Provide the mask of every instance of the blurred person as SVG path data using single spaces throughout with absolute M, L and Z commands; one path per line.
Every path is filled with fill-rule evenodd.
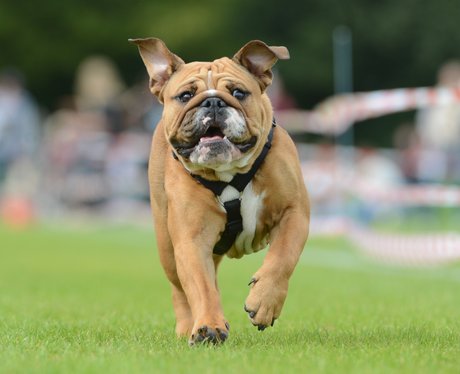
M 358 149 L 356 163 L 354 168 L 355 180 L 353 184 L 357 199 L 356 203 L 358 203 L 356 207 L 359 219 L 364 222 L 370 222 L 385 214 L 397 212 L 397 208 L 390 203 L 379 199 L 380 193 L 393 190 L 393 191 L 404 183 L 404 179 L 401 171 L 396 162 L 382 152 L 370 146 L 366 146 Z
M 117 218 L 118 221 L 129 220 L 135 217 L 137 222 L 140 217 L 146 217 L 150 219 L 149 192 L 150 192 L 147 179 L 148 171 L 148 158 L 151 142 L 151 137 L 146 132 L 136 131 L 125 131 L 117 136 L 111 144 L 108 150 L 105 167 L 105 174 L 108 186 L 107 194 L 110 194 L 110 198 L 105 207 L 108 216 L 112 218 Z M 118 215 L 115 213 L 123 211 L 123 215 Z
M 150 131 L 144 126 L 152 107 L 147 100 L 152 101 L 151 94 L 140 90 L 138 85 L 126 90 L 115 66 L 110 60 L 104 57 L 97 56 L 85 59 L 77 69 L 75 81 L 75 95 L 63 98 L 59 109 L 48 118 L 45 124 L 46 162 L 53 166 L 47 171 L 46 181 L 48 196 L 48 210 L 57 213 L 97 213 L 99 217 L 105 217 L 107 212 L 110 217 L 125 216 L 114 213 L 131 209 L 139 202 L 145 203 L 148 192 L 146 180 L 146 168 L 151 138 Z
M 144 79 L 125 90 L 119 97 L 118 101 L 124 112 L 125 130 L 131 130 L 145 132 L 152 134 L 162 115 L 163 107 L 158 101 L 153 98 L 149 89 L 149 81 Z
M 16 69 L 5 69 L 0 74 L 0 207 L 3 220 L 7 223 L 16 226 L 26 225 L 33 217 L 33 201 L 37 185 L 37 172 L 36 157 L 38 148 L 40 132 L 40 117 L 37 105 L 25 87 L 24 78 Z
M 307 161 L 303 161 L 301 165 L 306 184 L 311 179 L 316 181 L 309 188 L 310 199 L 313 201 L 312 208 L 314 213 L 323 215 L 328 214 L 333 215 L 338 213 L 342 206 L 342 200 L 341 186 L 336 182 L 344 176 L 344 170 L 343 163 L 337 157 L 337 150 L 335 145 L 325 141 L 313 147 L 313 153 Z
M 76 104 L 78 110 L 83 111 L 104 109 L 111 105 L 117 96 L 121 94 L 125 87 L 123 83 L 116 67 L 112 61 L 106 57 L 102 56 L 90 56 L 81 62 L 77 69 L 75 86 Z
M 419 171 L 420 173 L 420 179 L 429 182 L 460 178 L 460 165 L 459 161 L 460 151 L 460 104 L 456 103 L 454 104 L 433 106 L 420 110 L 416 117 L 416 130 L 419 137 L 423 151 L 421 155 Z M 460 61 L 454 60 L 448 62 L 441 67 L 438 73 L 437 86 L 448 88 L 460 88 Z
M 36 153 L 38 145 L 40 132 L 40 116 L 37 106 L 25 87 L 22 75 L 17 71 L 13 69 L 8 69 L 0 72 L 0 183 L 5 179 L 8 168 L 16 161 L 25 157 L 33 159 Z
M 44 165 L 43 170 L 43 198 L 45 214 L 68 208 L 74 211 L 78 208 L 86 208 L 100 205 L 107 197 L 107 188 L 104 174 L 107 151 L 111 141 L 111 137 L 108 131 L 107 119 L 103 112 L 78 110 L 73 97 L 69 96 L 61 99 L 59 109 L 46 119 L 44 125 L 43 160 Z
M 393 139 L 394 146 L 398 154 L 398 163 L 402 173 L 407 183 L 417 183 L 420 181 L 419 168 L 422 151 L 422 148 L 419 136 L 415 130 L 413 124 L 403 124 L 395 131 Z
M 123 89 L 123 85 L 114 66 L 108 58 L 96 56 L 83 60 L 76 71 L 75 86 L 75 93 L 61 99 L 57 110 L 46 119 L 44 129 L 44 189 L 43 208 L 47 214 L 64 211 L 69 212 L 77 212 L 91 208 L 99 208 L 108 198 L 105 174 L 105 162 L 109 146 L 111 142 L 111 134 L 109 130 L 120 127 L 118 116 L 108 114 L 114 112 L 111 108 L 115 99 Z
M 362 182 L 371 187 L 380 188 L 389 188 L 403 184 L 403 176 L 397 164 L 391 159 L 373 147 L 367 146 L 358 149 L 358 155 L 355 170 L 356 177 Z
M 148 160 L 153 132 L 162 115 L 163 106 L 153 99 L 150 91 L 148 81 L 143 80 L 124 91 L 117 100 L 124 113 L 124 131 L 115 136 L 108 152 L 106 162 L 106 175 L 111 198 L 106 207 L 106 212 L 109 217 L 138 222 L 143 222 L 147 216 L 150 220 L 149 191 L 147 177 Z M 123 211 L 123 215 L 113 213 Z
M 108 57 L 95 55 L 88 57 L 81 62 L 76 71 L 75 88 L 75 101 L 76 107 L 79 112 L 96 112 L 101 113 L 107 118 L 108 131 L 114 134 L 118 134 L 125 129 L 124 112 L 120 102 L 120 96 L 125 89 L 125 85 L 116 66 Z

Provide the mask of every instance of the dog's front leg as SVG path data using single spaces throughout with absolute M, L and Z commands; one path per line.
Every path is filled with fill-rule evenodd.
M 271 244 L 262 266 L 253 276 L 250 282 L 251 289 L 244 306 L 245 310 L 248 314 L 253 325 L 257 326 L 259 330 L 263 330 L 268 326 L 272 326 L 274 322 L 280 315 L 288 290 L 288 283 L 300 256 L 308 236 L 309 219 L 307 213 L 300 211 L 288 211 L 281 220 L 279 226 L 275 227 L 270 235 Z
M 217 225 L 213 225 L 209 217 L 198 217 L 190 212 L 186 214 L 178 210 L 176 215 L 174 209 L 170 209 L 168 224 L 174 249 L 177 271 L 181 284 L 190 305 L 194 321 L 189 343 L 192 345 L 201 342 L 210 342 L 215 343 L 225 341 L 228 335 L 228 326 L 224 317 L 216 280 L 216 267 L 213 257 L 212 250 L 221 228 Z M 196 217 L 193 221 L 189 217 Z

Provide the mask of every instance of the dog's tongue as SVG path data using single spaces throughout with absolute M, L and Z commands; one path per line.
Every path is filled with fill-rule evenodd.
M 200 138 L 200 143 L 202 142 L 209 141 L 222 140 L 223 138 L 221 136 L 217 135 L 213 136 L 205 136 Z

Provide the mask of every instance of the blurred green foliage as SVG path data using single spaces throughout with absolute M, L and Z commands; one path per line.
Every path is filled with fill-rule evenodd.
M 261 39 L 270 44 L 289 46 L 292 61 L 279 63 L 278 67 L 287 87 L 301 107 L 310 108 L 333 92 L 332 55 L 332 32 L 337 25 L 347 25 L 353 33 L 354 86 L 356 91 L 401 87 L 431 85 L 435 83 L 437 70 L 446 60 L 460 56 L 460 35 L 458 23 L 460 4 L 459 0 L 388 0 L 381 2 L 370 0 L 305 0 L 287 1 L 265 0 L 171 0 L 167 1 L 119 0 L 49 0 L 33 3 L 22 0 L 3 0 L 0 4 L 0 68 L 13 65 L 21 69 L 26 75 L 29 88 L 43 106 L 53 108 L 60 96 L 72 93 L 75 69 L 83 58 L 92 54 L 106 54 L 115 61 L 127 83 L 132 84 L 144 76 L 144 69 L 135 48 L 127 42 L 127 38 L 154 36 L 162 38 L 171 49 L 187 61 L 198 59 L 205 60 L 232 54 L 250 39 Z

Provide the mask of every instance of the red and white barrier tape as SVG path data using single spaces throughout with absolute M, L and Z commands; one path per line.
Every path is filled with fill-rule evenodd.
M 377 117 L 397 112 L 432 106 L 439 106 L 460 103 L 460 87 L 451 88 L 443 87 L 435 87 L 433 88 L 418 88 L 383 90 L 360 93 L 338 95 L 327 99 L 318 105 L 313 111 L 293 110 L 277 111 L 277 121 L 290 131 L 304 131 L 314 133 L 336 135 L 344 132 L 355 122 Z
M 358 184 L 352 186 L 348 186 L 348 191 L 353 194 L 358 196 L 362 200 L 369 202 L 375 202 L 393 204 L 400 206 L 422 206 L 453 207 L 460 206 L 460 188 L 456 186 L 432 185 L 413 185 L 384 188 L 378 188 L 373 185 Z
M 397 263 L 411 265 L 435 265 L 460 260 L 460 235 L 452 233 L 446 234 L 428 234 L 424 235 L 418 234 L 407 235 L 385 234 L 377 233 L 370 230 L 354 227 L 348 235 L 351 241 L 360 249 L 367 254 L 371 256 L 387 262 Z
M 321 103 L 312 111 L 277 111 L 277 120 L 290 131 L 307 132 L 336 135 L 344 132 L 355 122 L 397 112 L 426 107 L 448 105 L 460 102 L 460 87 L 452 88 L 431 88 L 397 89 L 334 96 Z M 416 235 L 384 234 L 362 227 L 351 221 L 342 219 L 337 220 L 331 219 L 320 222 L 312 218 L 311 234 L 343 234 L 365 253 L 385 261 L 411 265 L 431 265 L 460 260 L 460 234 L 420 234 Z M 346 192 L 368 202 L 390 204 L 420 206 L 442 206 L 451 207 L 460 206 L 460 188 L 456 186 L 426 185 L 409 186 L 401 185 L 381 185 L 358 178 L 349 170 L 344 171 L 332 164 L 325 168 L 323 164 L 315 169 L 314 165 L 303 164 L 302 168 L 308 185 L 310 181 L 315 181 L 315 185 L 319 184 L 316 197 L 325 201 L 330 197 L 334 198 L 334 194 Z
M 302 169 L 306 184 L 310 187 L 313 204 L 333 203 L 338 196 L 349 196 L 358 199 L 374 209 L 380 207 L 387 208 L 392 205 L 397 207 L 412 206 L 455 207 L 460 206 L 460 187 L 456 186 L 432 185 L 385 185 L 356 176 L 354 170 L 341 167 L 335 163 L 303 162 Z M 313 215 L 311 229 L 311 235 L 344 235 L 364 253 L 383 261 L 407 265 L 435 265 L 460 260 L 460 234 L 419 234 L 415 235 L 389 234 L 379 233 L 358 224 L 349 219 L 335 218 L 319 219 Z
M 378 233 L 370 229 L 366 229 L 347 219 L 339 218 L 320 219 L 313 217 L 311 229 L 311 235 L 343 235 L 349 239 L 357 248 L 367 255 L 388 263 L 416 266 L 425 265 L 436 265 L 460 260 L 460 234 L 453 233 L 439 234 L 413 234 L 409 235 Z
M 424 206 L 455 207 L 460 206 L 460 186 L 450 185 L 428 184 L 407 185 L 403 184 L 396 185 L 380 184 L 365 178 L 359 178 L 352 169 L 341 167 L 337 164 L 314 162 L 310 162 L 306 161 L 301 164 L 302 172 L 304 176 L 306 185 L 311 186 L 312 198 L 315 199 L 316 195 L 321 194 L 321 199 L 326 199 L 328 194 L 331 198 L 333 194 L 341 193 L 356 197 L 366 202 L 372 202 L 390 204 L 397 204 L 400 206 Z

